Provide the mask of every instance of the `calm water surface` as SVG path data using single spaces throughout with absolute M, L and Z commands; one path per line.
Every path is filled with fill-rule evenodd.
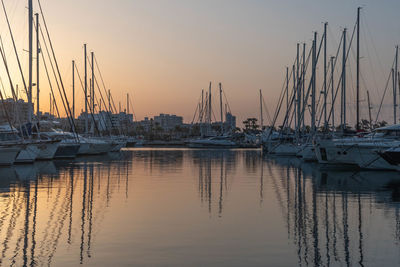
M 400 172 L 347 172 L 320 170 L 320 166 L 286 158 L 263 158 L 258 150 L 233 150 L 135 149 L 102 157 L 80 158 L 73 161 L 40 162 L 34 165 L 0 168 L 0 262 L 2 266 L 54 266 L 76 266 L 80 264 L 91 266 L 297 266 L 400 266 Z

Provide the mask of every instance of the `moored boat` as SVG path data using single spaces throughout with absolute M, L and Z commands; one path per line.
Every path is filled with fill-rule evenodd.
M 193 139 L 188 141 L 187 143 L 188 147 L 195 148 L 233 148 L 238 147 L 237 143 L 224 136 L 217 136 L 215 137 L 203 138 Z

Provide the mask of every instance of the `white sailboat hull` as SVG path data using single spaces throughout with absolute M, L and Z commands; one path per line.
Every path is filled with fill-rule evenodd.
M 393 142 L 389 143 L 358 144 L 354 149 L 358 152 L 358 156 L 355 159 L 360 168 L 366 169 L 387 170 L 398 170 L 398 166 L 393 165 L 388 162 L 382 158 L 378 153 L 382 151 L 388 149 L 393 146 Z
M 18 154 L 21 150 L 21 147 L 17 146 L 1 146 L 0 149 L 0 166 L 7 166 L 12 165 L 15 161 Z
M 104 142 L 105 143 L 101 143 L 93 142 L 94 143 L 89 143 L 89 149 L 87 153 L 89 155 L 105 154 L 106 153 L 111 151 L 112 145 L 112 144 Z
M 357 156 L 357 152 L 350 146 L 343 145 L 343 143 L 332 140 L 321 140 L 317 142 L 315 148 L 315 152 L 317 159 L 319 163 L 328 164 L 337 164 L 354 165 L 358 165 L 355 159 Z
M 39 154 L 37 158 L 39 160 L 48 160 L 53 159 L 55 155 L 58 148 L 60 142 L 56 142 L 52 141 L 50 142 L 45 142 L 41 144 L 38 144 L 37 146 L 40 150 Z
M 300 150 L 297 155 L 298 156 L 302 158 L 303 160 L 308 161 L 317 161 L 317 157 L 315 151 L 314 145 L 312 144 L 305 144 L 301 146 Z
M 112 149 L 111 148 L 111 152 L 119 152 L 122 148 L 126 147 L 127 141 L 122 141 L 122 140 L 120 141 L 116 141 L 116 143 Z
M 80 144 L 80 148 L 78 152 L 78 155 L 84 155 L 88 154 L 90 148 L 90 144 L 86 142 L 81 142 Z
M 196 140 L 190 140 L 192 141 L 188 142 L 188 146 L 192 148 L 233 148 L 237 146 L 236 143 L 233 142 L 229 140 L 222 140 L 202 139 L 198 139 Z
M 279 143 L 281 144 L 277 144 L 275 147 L 271 148 L 270 153 L 283 156 L 296 156 L 299 152 L 299 146 L 296 145 L 292 143 Z
M 33 163 L 37 158 L 40 152 L 40 150 L 35 143 L 30 143 L 32 144 L 27 144 L 18 154 L 16 158 L 15 163 Z

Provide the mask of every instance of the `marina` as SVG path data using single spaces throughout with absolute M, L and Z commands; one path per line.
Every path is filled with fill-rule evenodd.
M 272 1 L 142 1 L 92 1 L 0 0 L 0 266 L 341 266 L 400 266 L 400 83 L 398 17 L 399 3 L 388 0 L 378 4 L 370 0 L 318 3 L 306 0 L 301 3 Z

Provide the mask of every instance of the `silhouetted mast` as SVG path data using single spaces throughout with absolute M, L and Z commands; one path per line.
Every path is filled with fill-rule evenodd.
M 260 94 L 260 125 L 262 131 L 263 129 L 263 110 L 262 95 L 262 91 L 261 89 L 259 90 Z
M 311 119 L 311 132 L 314 134 L 316 131 L 316 83 L 316 56 L 317 32 L 314 32 L 314 36 L 312 52 L 312 95 L 311 114 L 312 114 Z
M 40 92 L 39 85 L 39 55 L 40 51 L 39 42 L 39 14 L 37 13 L 35 14 L 36 20 L 36 73 L 37 77 L 36 78 L 37 96 L 37 120 L 40 121 L 39 102 L 39 96 Z
M 204 112 L 205 112 L 204 101 L 204 89 L 202 89 L 201 102 L 201 108 L 200 125 L 200 132 L 201 136 L 204 136 L 204 128 L 203 130 L 204 126 L 203 124 L 204 120 L 204 115 L 205 117 Z
M 346 36 L 347 28 L 344 28 L 343 33 L 343 49 L 342 68 L 342 90 L 341 113 L 341 124 L 343 133 L 346 127 Z
M 286 67 L 286 114 L 288 114 L 289 110 L 289 98 L 288 94 L 289 80 L 289 69 L 290 68 Z
M 33 7 L 32 0 L 28 0 L 28 10 L 29 40 L 29 75 L 28 80 L 29 78 L 28 97 L 28 122 L 31 123 L 32 121 L 32 84 L 33 86 L 32 77 L 32 71 L 33 51 Z
M 211 103 L 212 99 L 211 101 L 211 83 L 210 81 L 209 88 L 209 92 L 208 99 L 209 97 L 208 110 L 209 108 L 208 113 L 209 113 L 208 116 L 209 124 L 210 124 L 209 126 L 211 127 L 211 116 L 212 112 Z
M 398 123 L 397 122 L 397 110 L 396 112 L 397 104 L 397 88 L 398 74 L 397 76 L 398 70 L 398 46 L 396 46 L 395 60 L 394 73 L 393 72 L 394 78 L 393 94 L 394 108 L 394 124 Z
M 88 106 L 87 102 L 88 100 L 87 83 L 87 46 L 88 45 L 84 44 L 84 74 L 85 72 L 84 76 L 85 94 L 85 134 L 88 134 Z
M 296 84 L 296 78 L 295 63 L 292 67 L 292 71 L 293 85 L 293 96 L 294 94 L 293 103 L 292 101 L 294 108 L 293 107 L 294 119 L 294 129 L 296 133 L 296 138 L 297 136 L 297 104 L 296 95 L 297 97 L 296 89 L 297 91 Z
M 334 115 L 335 117 L 334 104 L 335 95 L 334 90 L 334 58 L 336 58 L 332 56 L 330 59 L 331 65 L 331 95 L 332 101 L 331 106 L 332 114 L 331 112 L 332 120 L 332 126 L 334 132 L 335 126 L 335 122 Z
M 108 91 L 108 100 L 109 110 L 111 113 L 111 93 L 109 89 Z M 121 111 L 120 109 L 121 109 L 119 105 L 119 114 Z
M 72 95 L 73 97 L 72 102 L 73 100 L 72 104 L 72 107 L 73 119 L 75 119 L 75 62 L 76 61 L 72 60 Z
M 360 99 L 359 98 L 360 91 L 359 86 L 359 76 L 360 72 L 359 61 L 359 57 L 360 57 L 359 53 L 360 47 L 359 49 L 360 41 L 360 11 L 361 7 L 358 7 L 357 12 L 357 42 L 356 69 L 356 99 L 357 103 L 356 104 L 356 130 L 359 131 L 360 129 L 360 120 L 359 115 L 360 117 L 359 103 Z
M 301 89 L 299 81 L 300 81 L 299 73 L 300 67 L 300 60 L 299 62 L 300 54 L 300 49 L 299 51 L 300 45 L 301 44 L 297 43 L 297 50 L 296 69 L 296 79 L 295 81 L 297 100 L 296 99 L 297 105 L 297 116 L 296 114 L 297 120 L 297 125 L 296 129 L 297 137 L 298 139 L 300 136 L 301 115 Z
M 53 111 L 52 110 L 52 97 L 51 93 L 49 93 L 50 107 L 50 114 L 51 116 Z
M 128 115 L 130 111 L 129 110 L 129 93 L 127 93 L 127 113 Z
M 372 121 L 371 108 L 372 110 L 370 102 L 369 91 L 367 91 L 367 95 L 368 105 L 369 117 L 370 127 L 372 130 Z
M 91 100 L 92 107 L 92 111 L 93 117 L 92 115 L 93 124 L 94 126 L 96 122 L 95 121 L 94 115 L 95 113 L 95 96 L 94 79 L 94 53 L 92 50 L 91 55 L 91 89 L 91 96 L 92 102 Z M 94 132 L 94 127 L 93 130 Z
M 326 22 L 324 25 L 324 131 L 328 130 L 327 129 L 328 122 L 327 121 L 327 27 L 328 23 Z
M 302 100 L 301 102 L 303 106 L 302 105 L 302 109 L 303 115 L 300 117 L 302 117 L 301 121 L 302 125 L 302 130 L 304 130 L 305 119 L 304 116 L 304 111 L 306 107 L 305 106 L 304 99 L 305 101 L 305 66 L 305 61 L 306 51 L 305 53 L 306 48 L 306 44 L 304 42 L 303 45 L 303 52 L 302 69 Z
M 219 83 L 220 99 L 220 109 L 221 125 L 221 134 L 222 136 L 224 131 L 223 128 L 223 111 L 222 96 L 222 87 L 221 83 Z

